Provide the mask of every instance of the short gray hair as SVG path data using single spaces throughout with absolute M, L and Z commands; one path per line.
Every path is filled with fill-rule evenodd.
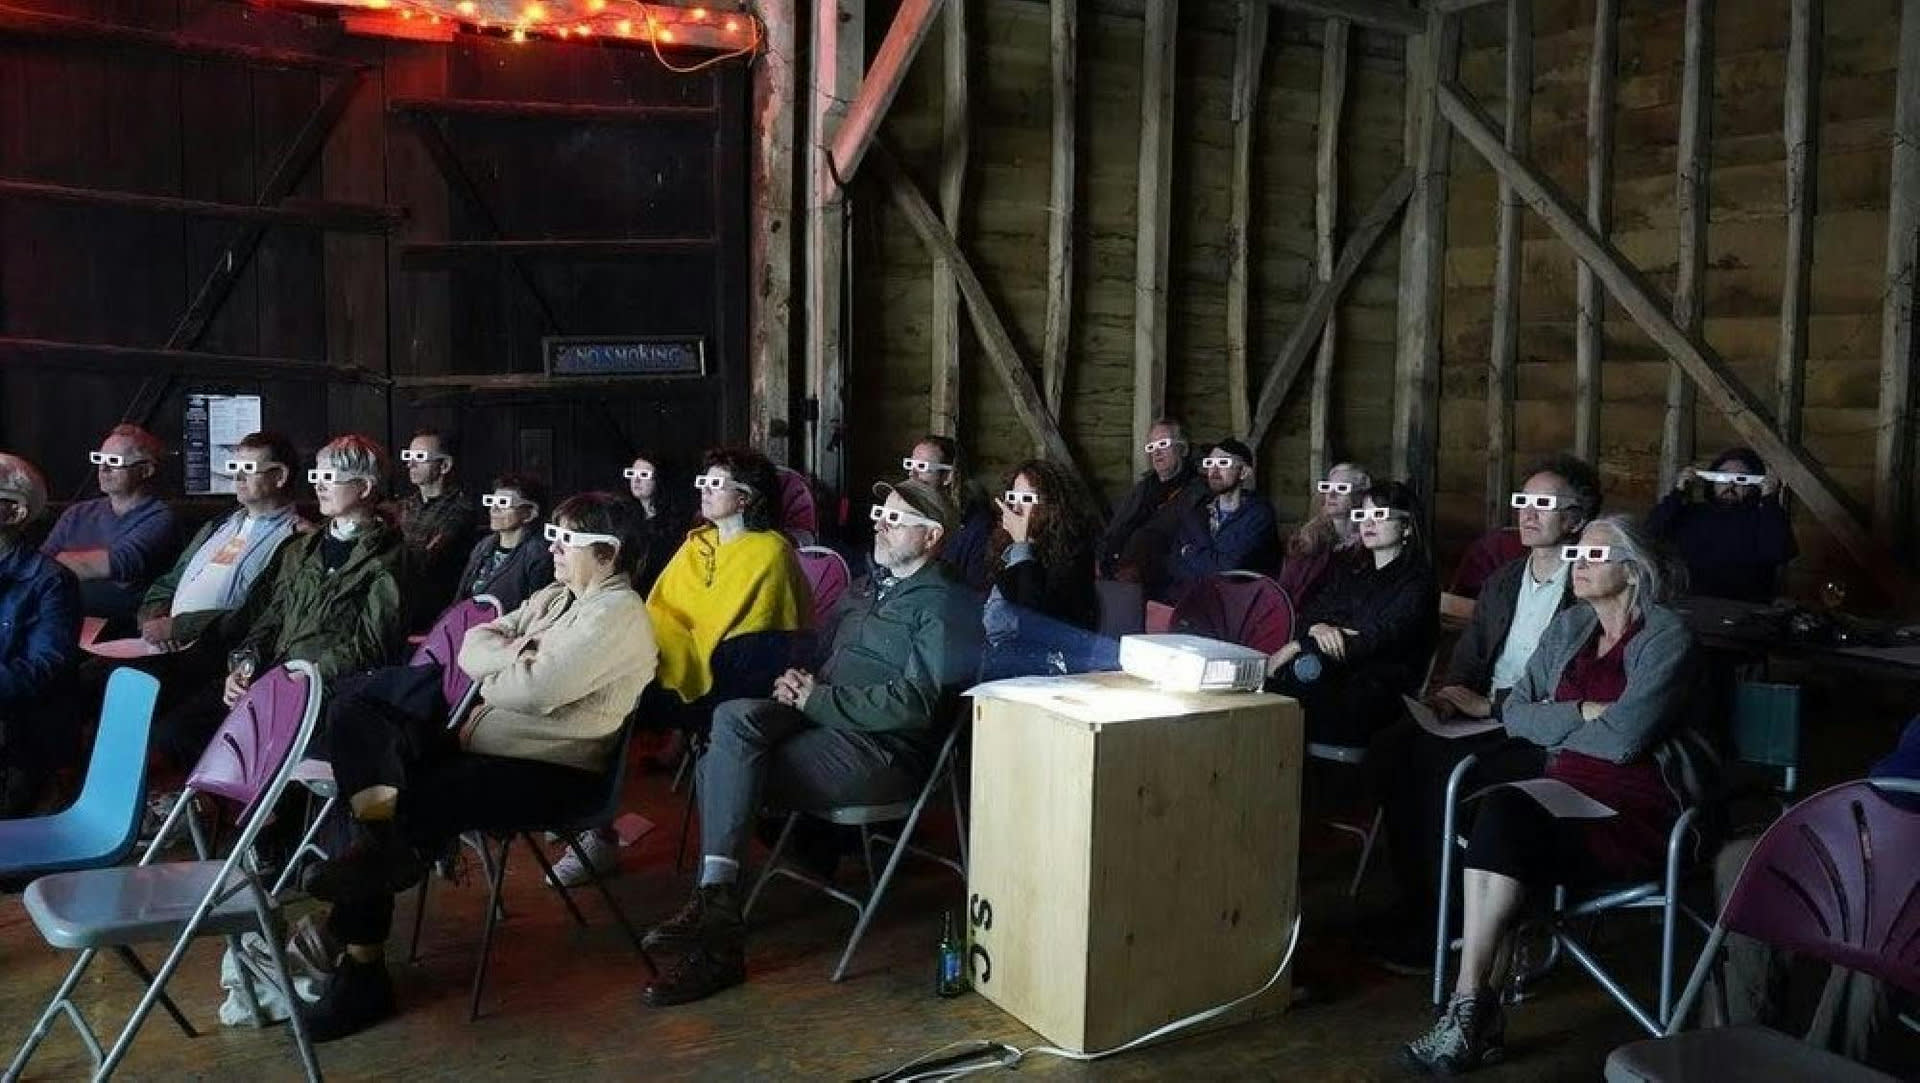
M 1183 423 L 1177 419 L 1163 416 L 1155 419 L 1149 427 L 1149 431 L 1154 428 L 1164 427 L 1171 429 L 1175 443 L 1191 447 L 1191 443 L 1188 437 Z
M 1608 544 L 1624 553 L 1617 561 L 1626 565 L 1628 577 L 1635 589 L 1634 605 L 1642 609 L 1652 605 L 1664 605 L 1672 599 L 1680 586 L 1678 573 L 1638 521 L 1628 515 L 1616 513 L 1596 518 L 1588 527 L 1605 527 L 1613 538 Z
M 1329 468 L 1327 474 L 1329 478 L 1335 473 L 1343 470 L 1355 475 L 1355 487 L 1354 494 L 1357 500 L 1364 492 L 1372 487 L 1373 481 L 1369 471 L 1363 465 L 1353 462 L 1339 462 Z M 1314 479 L 1317 481 L 1325 479 Z
M 322 468 L 330 468 L 371 479 L 368 500 L 378 499 L 385 491 L 388 468 L 387 454 L 380 444 L 369 437 L 358 434 L 347 434 L 335 438 L 318 451 L 315 463 Z
M 26 524 L 35 521 L 45 510 L 47 499 L 47 485 L 43 474 L 33 464 L 22 458 L 8 453 L 0 452 L 0 498 L 14 499 L 27 508 Z

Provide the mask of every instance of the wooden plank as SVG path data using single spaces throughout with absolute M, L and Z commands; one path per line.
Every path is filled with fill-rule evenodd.
M 1446 13 L 1458 13 L 1468 11 L 1500 0 L 1428 0 L 1426 6 L 1428 10 Z M 1513 3 L 1509 0 L 1510 9 Z M 1532 0 L 1528 0 L 1530 6 Z
M 943 0 L 903 0 L 833 139 L 831 159 L 841 185 L 848 183 L 856 174 L 912 62 L 943 5 Z
M 1920 0 L 1902 0 L 1887 231 L 1886 289 L 1884 299 L 1875 470 L 1875 526 L 1881 537 L 1896 543 L 1913 529 L 1907 521 L 1912 495 L 1913 426 L 1916 272 L 1920 272 Z
M 1315 223 L 1316 233 L 1316 270 L 1321 283 L 1331 280 L 1334 266 L 1340 178 L 1338 151 L 1348 78 L 1349 23 L 1342 19 L 1327 20 L 1323 45 L 1317 134 Z M 1315 358 L 1309 401 L 1309 444 L 1310 476 L 1319 480 L 1331 466 L 1331 409 L 1333 374 L 1336 361 L 1337 315 L 1330 308 Z
M 493 261 L 548 260 L 578 261 L 631 259 L 636 257 L 711 252 L 718 244 L 716 237 L 684 237 L 589 239 L 507 239 L 456 241 L 421 241 L 400 243 L 397 247 L 403 265 L 407 270 L 443 269 Z
M 1711 147 L 1714 0 L 1686 0 L 1679 133 L 1676 155 L 1676 204 L 1679 247 L 1672 312 L 1675 325 L 1688 334 L 1698 334 L 1704 320 Z M 1677 362 L 1669 366 L 1661 447 L 1660 492 L 1669 491 L 1680 469 L 1692 464 L 1695 452 L 1694 385 Z
M 219 379 L 253 381 L 264 379 L 307 382 L 339 382 L 386 386 L 386 378 L 365 368 L 276 357 L 221 354 L 201 351 L 71 342 L 21 337 L 0 337 L 0 361 L 3 365 L 62 370 L 81 369 L 144 377 L 192 375 Z
M 386 376 L 391 374 L 387 337 L 387 247 L 385 239 L 330 234 L 323 238 L 326 358 L 333 365 L 368 367 Z M 350 102 L 323 149 L 321 176 L 323 194 L 336 200 L 385 201 L 387 115 L 384 106 L 384 73 L 376 66 L 368 76 L 368 86 Z M 390 442 L 389 405 L 386 392 L 335 384 L 327 388 L 327 433 L 360 432 Z M 380 44 L 353 40 L 342 47 L 356 57 L 380 55 Z
M 1509 517 L 1508 495 L 1514 483 L 1514 402 L 1516 397 L 1519 332 L 1519 296 L 1522 267 L 1523 206 L 1508 180 L 1499 180 L 1496 266 L 1491 321 L 1486 419 L 1488 430 L 1486 453 L 1485 518 L 1489 528 L 1506 523 Z M 1524 160 L 1531 155 L 1531 109 L 1533 77 L 1533 0 L 1508 0 L 1506 16 L 1505 96 L 1506 102 L 1505 146 L 1516 158 Z
M 1426 34 L 1408 41 L 1405 153 L 1416 180 L 1402 234 L 1396 364 L 1397 373 L 1392 452 L 1392 473 L 1408 482 L 1432 514 L 1434 492 L 1444 280 L 1449 129 L 1436 112 L 1435 92 L 1457 69 L 1460 32 L 1458 17 L 1435 14 L 1428 17 Z
M 1403 170 L 1376 200 L 1347 241 L 1330 279 L 1317 285 L 1307 300 L 1299 320 L 1269 366 L 1254 412 L 1248 444 L 1259 448 L 1317 341 L 1329 315 L 1357 274 L 1416 191 L 1415 172 L 1410 168 Z
M 815 5 L 811 47 L 805 240 L 807 316 L 805 345 L 806 391 L 809 402 L 808 469 L 836 492 L 845 491 L 845 346 L 843 330 L 844 286 L 849 260 L 845 235 L 847 217 L 844 193 L 834 171 L 830 140 L 860 82 L 866 0 L 821 0 Z
M 1132 435 L 1136 468 L 1144 468 L 1145 456 L 1140 450 L 1154 421 L 1164 414 L 1167 367 L 1168 280 L 1171 257 L 1171 189 L 1172 185 L 1178 0 L 1149 5 L 1144 20 L 1136 216 L 1133 426 Z
M 1618 17 L 1617 0 L 1596 0 L 1588 84 L 1586 136 L 1587 222 L 1601 237 L 1610 233 L 1614 105 L 1617 61 Z M 1576 373 L 1575 454 L 1590 463 L 1598 463 L 1603 341 L 1604 296 L 1591 267 L 1583 263 L 1577 268 L 1575 363 Z
M 943 221 L 950 235 L 960 237 L 970 143 L 967 13 L 966 0 L 948 0 L 944 15 L 943 46 L 942 146 L 938 190 Z M 932 310 L 929 432 L 955 437 L 959 435 L 961 322 L 960 302 L 949 264 L 936 260 L 932 270 Z
M 1057 423 L 1064 415 L 1069 339 L 1072 320 L 1076 165 L 1077 69 L 1078 47 L 1078 0 L 1050 0 L 1050 52 L 1052 79 L 1046 321 L 1043 334 L 1042 369 L 1046 405 Z
M 417 113 L 441 116 L 462 116 L 495 119 L 535 119 L 648 126 L 664 121 L 681 120 L 710 123 L 719 116 L 718 106 L 597 104 L 434 97 L 399 97 L 388 102 L 388 110 L 396 115 Z
M 1593 266 L 1602 283 L 1638 326 L 1675 360 L 1734 428 L 1767 462 L 1822 524 L 1830 530 L 1846 551 L 1884 587 L 1903 597 L 1909 585 L 1905 574 L 1855 517 L 1822 467 L 1801 449 L 1784 441 L 1768 418 L 1766 409 L 1699 336 L 1681 329 L 1662 306 L 1644 278 L 1611 242 L 1593 232 L 1567 197 L 1542 174 L 1507 151 L 1487 115 L 1455 85 L 1441 85 L 1438 95 L 1440 110 L 1457 131 L 1502 175 L 1582 261 Z
M 321 200 L 287 200 L 277 205 L 244 204 L 173 197 L 143 193 L 43 184 L 24 180 L 0 179 L 0 199 L 127 209 L 195 218 L 354 233 L 383 233 L 405 216 L 400 207 Z
M 1412 36 L 1424 34 L 1430 25 L 1419 10 L 1382 0 L 1267 0 L 1274 6 L 1329 18 L 1344 19 L 1362 26 Z
M 1269 7 L 1265 0 L 1242 0 L 1235 48 L 1232 78 L 1231 125 L 1233 139 L 1226 243 L 1228 262 L 1226 292 L 1226 355 L 1230 426 L 1235 434 L 1246 434 L 1250 429 L 1249 336 L 1249 229 L 1253 182 L 1251 162 L 1258 128 L 1256 117 L 1267 38 Z
M 145 50 L 179 57 L 239 63 L 258 68 L 271 68 L 341 74 L 365 68 L 363 64 L 338 58 L 223 42 L 125 25 L 44 13 L 29 13 L 11 6 L 0 7 L 0 41 L 7 40 L 73 46 L 91 49 L 114 47 Z
M 1805 366 L 1807 357 L 1814 214 L 1816 205 L 1817 117 L 1816 109 L 1822 15 L 1820 0 L 1791 0 L 1783 128 L 1786 162 L 1786 201 L 1787 231 L 1774 413 L 1784 439 L 1797 444 L 1801 439 Z
M 410 207 L 410 219 L 388 252 L 388 348 L 394 375 L 420 375 L 455 372 L 452 283 L 448 276 L 409 273 L 403 244 L 440 244 L 453 240 L 453 200 L 458 200 L 468 208 L 472 235 L 491 239 L 503 236 L 496 213 L 445 134 L 444 119 L 426 113 L 390 111 L 415 138 L 389 138 L 385 171 L 389 197 Z M 444 97 L 449 90 L 449 49 L 436 44 L 401 41 L 382 42 L 386 60 L 382 70 L 388 101 Z M 508 282 L 516 279 L 537 297 L 539 293 L 525 264 L 515 259 L 497 276 L 501 299 L 494 307 L 511 310 Z M 548 333 L 561 333 L 549 318 Z
M 780 465 L 793 461 L 789 421 L 791 387 L 795 197 L 794 154 L 798 103 L 794 60 L 797 37 L 795 0 L 763 0 L 759 9 L 764 35 L 764 50 L 753 67 L 753 126 L 749 244 L 749 356 L 750 374 L 749 441 Z

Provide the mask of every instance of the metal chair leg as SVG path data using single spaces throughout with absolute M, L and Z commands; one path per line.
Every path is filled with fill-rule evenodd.
M 151 985 L 153 979 L 151 973 L 131 947 L 124 945 L 115 947 L 115 952 L 144 985 Z M 162 991 L 158 1003 L 188 1038 L 196 1038 L 200 1035 L 187 1019 L 169 995 Z
M 965 814 L 962 804 L 960 779 L 957 770 L 949 773 L 947 781 L 952 800 L 956 829 L 956 833 L 960 863 L 963 869 L 970 868 L 968 856 L 968 834 Z
M 280 991 L 288 1006 L 290 1031 L 309 1083 L 319 1083 L 322 1077 L 303 1012 L 303 1008 L 288 966 L 283 944 L 266 908 L 266 900 L 256 891 L 256 908 L 259 912 L 262 935 L 269 946 Z
M 789 813 L 776 842 L 750 892 L 742 907 L 742 916 L 743 920 L 750 914 L 765 884 L 779 866 L 780 860 L 792 830 L 798 818 L 799 813 Z
M 691 825 L 696 812 L 697 779 L 690 779 L 687 791 L 675 860 L 675 872 L 684 871 Z
M 924 803 L 917 803 L 904 824 L 892 848 L 884 869 L 861 907 L 856 925 L 829 980 L 836 982 L 842 980 L 853 955 L 867 928 L 910 843 L 924 808 Z
M 571 915 L 579 926 L 585 927 L 588 923 L 572 897 L 567 887 L 561 884 L 550 863 L 529 834 L 522 834 L 521 837 L 541 868 L 544 881 L 552 885 L 559 894 Z M 577 848 L 574 836 L 569 835 L 566 840 L 568 846 Z M 512 838 L 510 835 L 502 844 L 503 852 L 511 846 Z M 580 860 L 586 864 L 584 855 L 580 855 Z M 592 871 L 591 865 L 587 864 L 588 870 Z
M 1356 897 L 1362 883 L 1383 824 L 1384 808 L 1379 806 L 1363 839 L 1362 849 L 1347 893 L 1350 898 Z
M 19 1078 L 34 1053 L 50 1032 L 54 1021 L 64 1010 L 87 1048 L 96 1070 L 102 1064 L 103 1051 L 92 1032 L 71 1002 L 70 998 L 81 977 L 98 953 L 96 949 L 85 949 L 81 953 L 33 1026 L 28 1037 L 0 1078 L 11 1083 Z
M 416 893 L 416 905 L 407 959 L 410 965 L 418 962 L 418 949 L 428 898 L 428 890 L 432 877 L 432 871 L 430 870 L 422 877 Z
M 493 865 L 486 919 L 483 930 L 483 939 L 471 991 L 468 1022 L 477 1021 L 494 932 L 500 915 L 499 902 L 503 880 L 510 853 L 510 846 L 503 844 L 498 862 Z M 484 855 L 486 843 L 483 835 L 479 840 Z

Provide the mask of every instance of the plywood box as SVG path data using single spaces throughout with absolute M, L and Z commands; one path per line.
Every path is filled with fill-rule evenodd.
M 1303 730 L 1297 702 L 1269 694 L 1169 694 L 1115 672 L 1022 683 L 1015 699 L 976 697 L 974 710 L 968 923 L 974 988 L 1056 1045 L 1081 1052 L 1112 1048 L 1169 1022 L 1251 993 L 1269 981 L 1282 957 L 1297 905 L 1297 853 Z M 1285 1010 L 1291 981 L 1284 975 L 1273 988 L 1229 1017 L 1236 1020 Z

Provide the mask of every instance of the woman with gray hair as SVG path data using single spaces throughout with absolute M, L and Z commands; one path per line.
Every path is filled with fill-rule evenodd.
M 1543 777 L 1566 784 L 1614 811 L 1600 819 L 1558 819 L 1524 790 L 1497 786 L 1478 801 L 1463 864 L 1463 948 L 1459 978 L 1446 1010 L 1428 1033 L 1403 1048 L 1402 1058 L 1421 1069 L 1453 1074 L 1495 1059 L 1504 1051 L 1504 1023 L 1495 971 L 1527 893 L 1645 877 L 1660 869 L 1668 834 L 1680 811 L 1701 792 L 1699 740 L 1680 722 L 1691 686 L 1692 638 L 1679 615 L 1666 606 L 1673 586 L 1667 567 L 1634 521 L 1618 515 L 1597 519 L 1561 554 L 1570 565 L 1576 604 L 1559 614 L 1544 632 L 1522 678 L 1497 712 L 1508 735 L 1540 746 Z
M 72 725 L 61 725 L 46 706 L 77 660 L 81 610 L 76 576 L 58 562 L 24 543 L 24 530 L 44 513 L 47 497 L 45 478 L 33 465 L 16 456 L 0 452 L 0 820 L 31 813 L 45 780 L 77 749 Z

